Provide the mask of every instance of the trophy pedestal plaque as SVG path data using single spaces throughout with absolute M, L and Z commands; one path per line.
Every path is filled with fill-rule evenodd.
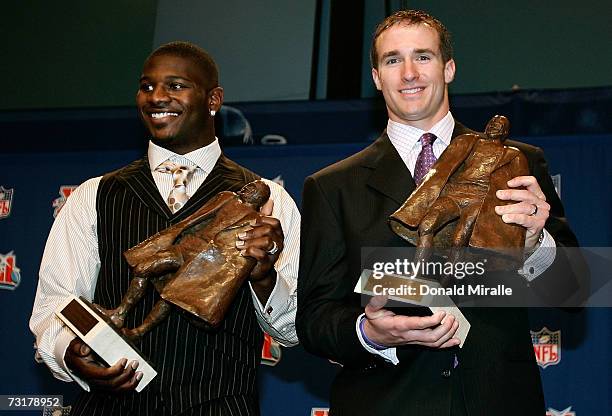
M 452 314 L 459 323 L 459 327 L 454 337 L 461 341 L 458 347 L 462 347 L 466 339 L 471 326 L 469 322 L 453 301 L 450 296 L 442 293 L 441 286 L 437 281 L 391 274 L 382 274 L 382 276 L 375 277 L 373 271 L 368 269 L 364 269 L 353 291 L 362 295 L 373 296 L 384 294 L 391 300 L 398 302 L 407 306 L 415 306 L 426 307 L 433 313 L 442 310 L 448 314 Z
M 123 358 L 127 358 L 129 362 L 136 360 L 140 363 L 137 371 L 142 372 L 143 376 L 136 388 L 138 392 L 142 391 L 157 374 L 154 368 L 144 358 L 137 347 L 123 337 L 107 319 L 96 311 L 86 299 L 72 296 L 62 303 L 55 312 L 59 319 L 63 321 L 73 332 L 110 366 Z

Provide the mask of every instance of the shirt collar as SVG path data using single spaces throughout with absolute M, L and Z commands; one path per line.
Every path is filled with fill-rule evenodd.
M 148 157 L 151 170 L 154 171 L 159 165 L 167 160 L 181 163 L 182 162 L 188 161 L 209 174 L 216 163 L 222 152 L 217 137 L 213 142 L 206 146 L 197 149 L 191 152 L 181 155 L 175 153 L 158 145 L 149 140 L 148 153 Z
M 454 119 L 450 111 L 445 116 L 427 131 L 405 124 L 396 122 L 389 119 L 387 127 L 387 134 L 393 144 L 397 149 L 398 142 L 402 142 L 404 148 L 410 148 L 416 145 L 421 135 L 427 132 L 433 133 L 444 145 L 446 148 L 450 143 L 455 124 Z

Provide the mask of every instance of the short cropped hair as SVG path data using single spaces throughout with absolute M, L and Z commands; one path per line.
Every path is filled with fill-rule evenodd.
M 147 59 L 147 61 L 157 56 L 167 55 L 190 59 L 194 63 L 198 66 L 202 73 L 204 79 L 210 83 L 204 88 L 213 88 L 219 86 L 218 77 L 218 67 L 210 54 L 200 47 L 192 43 L 184 41 L 175 41 L 160 46 L 151 53 Z
M 440 49 L 444 64 L 453 58 L 453 50 L 450 32 L 446 28 L 439 20 L 425 12 L 417 10 L 402 10 L 394 13 L 386 18 L 376 27 L 372 41 L 370 52 L 370 61 L 373 68 L 378 69 L 378 52 L 376 48 L 376 42 L 381 34 L 391 27 L 400 24 L 409 26 L 411 25 L 426 24 L 432 27 L 439 34 Z

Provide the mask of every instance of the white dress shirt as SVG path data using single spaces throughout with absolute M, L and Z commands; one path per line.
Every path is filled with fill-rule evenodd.
M 47 241 L 41 264 L 37 291 L 29 326 L 36 337 L 37 359 L 45 362 L 56 378 L 66 381 L 74 379 L 87 391 L 89 387 L 68 370 L 63 358 L 66 350 L 74 335 L 54 314 L 55 310 L 66 297 L 72 294 L 93 300 L 100 265 L 97 232 L 96 196 L 101 177 L 97 177 L 88 180 L 74 190 L 54 222 Z M 276 284 L 266 304 L 262 305 L 251 287 L 252 298 L 258 321 L 262 329 L 286 347 L 298 344 L 295 328 L 295 318 L 297 302 L 296 294 L 299 258 L 300 226 L 300 214 L 293 200 L 281 186 L 271 181 L 264 179 L 270 188 L 271 198 L 274 202 L 272 216 L 279 219 L 285 236 L 284 247 L 274 267 L 277 273 Z M 221 154 L 220 143 L 216 140 L 209 145 L 184 155 L 179 155 L 149 142 L 148 156 L 153 178 L 161 195 L 165 200 L 173 186 L 172 175 L 154 171 L 160 164 L 169 159 L 173 161 L 198 166 L 186 188 L 188 196 L 193 195 L 211 171 Z
M 450 111 L 428 131 L 408 125 L 399 123 L 389 119 L 386 132 L 392 144 L 413 176 L 417 159 L 421 149 L 420 136 L 427 132 L 432 133 L 438 138 L 432 144 L 434 154 L 438 159 L 450 143 L 455 125 L 454 119 Z M 524 263 L 522 268 L 517 271 L 528 281 L 532 281 L 546 270 L 554 262 L 556 250 L 556 244 L 552 236 L 544 228 L 543 233 L 544 237 L 540 245 Z M 399 363 L 395 347 L 384 350 L 377 350 L 371 347 L 365 342 L 359 329 L 359 321 L 364 317 L 363 313 L 357 320 L 356 328 L 358 337 L 365 349 L 373 353 L 378 354 L 395 364 Z

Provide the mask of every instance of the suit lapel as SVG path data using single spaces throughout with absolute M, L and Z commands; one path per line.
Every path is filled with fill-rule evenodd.
M 139 199 L 147 206 L 155 211 L 164 218 L 169 219 L 172 215 L 171 211 L 161 196 L 151 174 L 147 156 L 134 162 L 125 168 L 118 174 L 117 179 L 125 184 L 135 195 Z
M 396 150 L 391 143 L 385 131 L 381 136 L 368 150 L 369 154 L 365 157 L 364 167 L 372 170 L 372 173 L 366 184 L 401 205 L 412 192 L 415 188 L 415 183 L 410 172 Z
M 455 125 L 452 133 L 451 140 L 460 135 L 469 133 L 472 134 L 478 134 L 478 132 L 471 130 L 455 120 Z
M 367 153 L 363 166 L 373 171 L 367 182 L 367 185 L 395 201 L 399 204 L 403 204 L 416 187 L 413 177 L 388 137 L 385 130 L 382 135 L 367 149 Z M 476 133 L 460 123 L 456 121 L 452 135 L 451 140 L 462 134 L 472 133 Z
M 231 161 L 224 155 L 221 154 L 215 165 L 202 184 L 181 210 L 177 213 L 176 218 L 179 219 L 186 217 L 196 211 L 208 200 L 221 191 L 237 191 L 247 182 L 243 170 L 239 169 L 237 165 Z
M 203 203 L 219 192 L 227 190 L 236 191 L 240 189 L 245 182 L 244 172 L 222 154 L 210 173 L 202 184 L 181 210 L 173 215 L 165 201 L 161 196 L 152 176 L 147 157 L 134 162 L 119 172 L 117 177 L 119 181 L 123 182 L 130 191 L 147 206 L 166 219 L 170 219 L 174 222 L 182 219 L 196 211 Z

